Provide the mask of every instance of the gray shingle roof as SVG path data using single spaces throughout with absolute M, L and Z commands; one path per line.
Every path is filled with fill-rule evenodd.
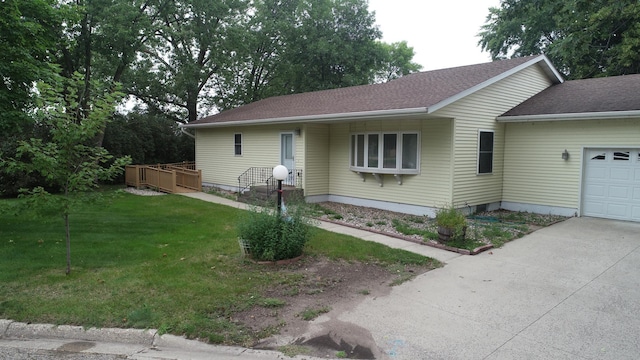
M 198 125 L 257 120 L 292 118 L 307 116 L 319 116 L 333 114 L 343 114 L 392 110 L 424 108 L 428 108 L 471 89 L 537 58 L 541 61 L 546 58 L 542 56 L 532 56 L 439 70 L 416 73 L 385 83 L 359 86 L 274 97 L 262 100 L 200 119 L 187 125 Z
M 502 120 L 511 116 L 518 116 L 585 113 L 627 111 L 640 110 L 640 74 L 567 81 L 548 88 L 507 112 L 501 116 Z

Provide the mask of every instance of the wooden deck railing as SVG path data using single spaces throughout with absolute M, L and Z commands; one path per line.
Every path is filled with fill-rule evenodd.
M 159 191 L 170 193 L 175 193 L 181 189 L 189 189 L 198 191 L 202 191 L 202 177 L 201 170 L 195 170 L 195 163 L 188 163 L 147 165 L 135 165 L 127 166 L 125 170 L 125 180 L 127 186 L 133 186 L 137 188 L 144 187 L 148 187 L 156 189 Z

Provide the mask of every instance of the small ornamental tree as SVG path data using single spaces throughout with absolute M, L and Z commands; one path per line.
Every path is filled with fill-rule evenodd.
M 47 135 L 46 139 L 36 138 L 19 142 L 15 158 L 0 163 L 10 171 L 23 171 L 27 173 L 39 173 L 48 182 L 34 188 L 21 190 L 22 195 L 28 198 L 27 204 L 38 211 L 54 212 L 61 215 L 64 220 L 66 237 L 66 274 L 69 275 L 71 270 L 70 249 L 70 227 L 69 216 L 73 211 L 75 204 L 86 201 L 92 190 L 98 186 L 98 181 L 109 180 L 121 173 L 130 160 L 128 156 L 115 159 L 103 148 L 95 145 L 97 136 L 109 120 L 121 95 L 110 87 L 101 87 L 95 82 L 87 82 L 79 73 L 71 79 L 58 78 L 55 84 L 38 83 L 38 90 L 40 99 L 33 114 L 36 125 L 46 129 Z M 90 99 L 85 98 L 90 94 Z

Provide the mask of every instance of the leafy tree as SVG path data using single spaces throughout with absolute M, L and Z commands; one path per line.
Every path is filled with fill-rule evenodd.
M 85 201 L 81 196 L 96 187 L 99 180 L 109 180 L 121 172 L 130 161 L 129 156 L 115 159 L 103 148 L 94 145 L 95 137 L 104 127 L 114 110 L 114 106 L 120 95 L 112 91 L 110 86 L 99 86 L 94 80 L 90 84 L 93 97 L 88 100 L 83 99 L 86 85 L 84 75 L 76 73 L 72 79 L 62 79 L 51 86 L 40 82 L 38 90 L 42 100 L 38 104 L 35 116 L 38 124 L 48 129 L 47 139 L 35 138 L 20 142 L 14 159 L 2 161 L 1 165 L 8 167 L 10 171 L 23 171 L 27 173 L 39 173 L 54 190 L 61 192 L 60 196 L 53 195 L 42 186 L 24 191 L 33 207 L 56 212 L 64 218 L 66 237 L 67 260 L 66 275 L 71 273 L 70 226 L 69 217 L 77 201 Z
M 412 60 L 415 54 L 413 48 L 408 46 L 406 41 L 389 44 L 385 43 L 380 43 L 380 45 L 383 49 L 384 56 L 380 70 L 376 73 L 376 82 L 386 82 L 418 71 L 423 67 L 419 64 L 412 62 Z
M 107 83 L 114 84 L 122 82 L 127 72 L 136 60 L 143 46 L 153 38 L 159 16 L 159 11 L 168 0 L 77 0 L 68 7 L 68 15 L 65 19 L 56 60 L 62 70 L 62 75 L 68 78 L 73 78 L 77 72 L 84 76 L 84 86 L 81 92 L 83 95 L 80 99 L 81 114 L 88 113 L 89 102 L 92 97 L 90 84 L 94 79 Z M 96 133 L 96 144 L 101 147 L 105 128 Z
M 155 33 L 156 41 L 142 50 L 143 61 L 139 63 L 130 89 L 131 93 L 152 107 L 161 110 L 178 122 L 186 122 L 198 119 L 198 107 L 207 104 L 203 101 L 211 90 L 211 79 L 224 68 L 235 55 L 234 44 L 238 43 L 239 35 L 239 25 L 246 19 L 247 2 L 239 0 L 175 0 L 160 9 L 161 23 Z
M 220 69 L 219 75 L 214 79 L 216 91 L 214 101 L 216 108 L 220 110 L 228 109 L 269 97 L 289 93 L 284 89 L 286 84 L 288 64 L 283 59 L 289 46 L 290 40 L 293 36 L 291 30 L 297 22 L 296 11 L 303 0 L 259 0 L 254 3 L 254 15 L 245 23 L 244 28 L 240 31 L 241 37 L 236 46 L 237 51 L 230 64 L 224 68 Z
M 33 107 L 34 96 L 32 90 L 36 81 L 50 78 L 54 70 L 50 63 L 50 57 L 58 38 L 56 34 L 61 18 L 61 10 L 53 6 L 54 0 L 5 0 L 0 3 L 0 52 L 0 119 L 0 153 L 14 157 L 18 141 L 26 139 L 34 135 L 34 124 L 28 113 Z M 16 195 L 19 188 L 28 184 L 36 179 L 23 173 L 9 174 L 0 168 L 0 193 L 7 195 Z
M 0 81 L 0 129 L 2 134 L 10 130 L 15 126 L 30 119 L 24 112 L 29 108 L 32 99 L 31 93 L 34 83 L 49 76 L 52 70 L 49 64 L 49 50 L 55 46 L 56 39 L 52 30 L 56 27 L 58 15 L 53 8 L 51 1 L 43 0 L 8 0 L 0 2 L 0 43 L 2 50 L 0 54 L 0 71 L 3 81 Z
M 569 78 L 574 79 L 627 74 L 640 72 L 640 3 L 636 0 L 578 0 L 566 1 L 538 0 L 503 0 L 499 8 L 490 8 L 486 23 L 481 30 L 479 43 L 485 51 L 489 51 L 494 59 L 546 53 L 557 67 Z
M 180 131 L 176 122 L 161 113 L 138 109 L 125 115 L 117 114 L 107 126 L 103 146 L 115 157 L 130 155 L 134 164 L 142 164 L 173 163 L 184 161 L 193 161 L 195 157 L 194 140 Z
M 216 79 L 216 106 L 220 111 L 273 96 L 373 83 L 387 80 L 419 70 L 420 66 L 412 62 L 413 50 L 405 42 L 390 44 L 380 42 L 381 33 L 374 24 L 374 14 L 368 11 L 367 2 L 362 0 L 260 0 L 255 2 L 254 14 L 242 32 L 243 36 L 232 64 L 221 71 Z
M 290 68 L 290 72 L 286 88 L 293 92 L 303 92 L 366 84 L 371 83 L 384 55 L 376 41 L 383 35 L 375 25 L 375 15 L 368 11 L 368 4 L 366 0 L 305 0 L 297 10 L 297 20 L 299 25 L 293 28 L 285 60 Z

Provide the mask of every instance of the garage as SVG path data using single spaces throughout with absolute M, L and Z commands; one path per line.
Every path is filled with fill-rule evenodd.
M 640 222 L 640 149 L 599 149 L 594 148 L 585 150 L 585 158 L 583 184 L 582 215 L 596 217 Z

